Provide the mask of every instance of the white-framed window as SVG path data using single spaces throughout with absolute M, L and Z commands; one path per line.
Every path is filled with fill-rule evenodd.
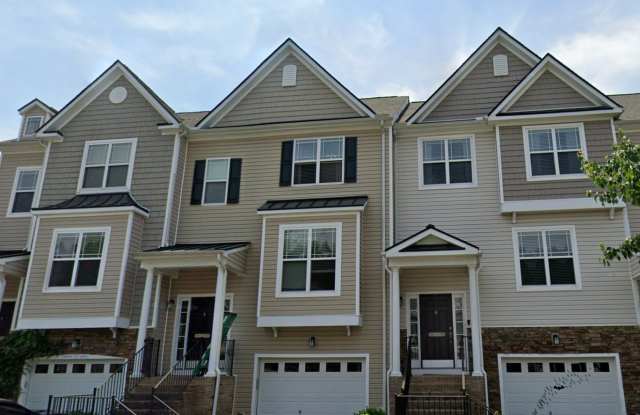
M 23 217 L 30 216 L 30 211 L 34 204 L 35 198 L 38 188 L 41 166 L 35 166 L 33 167 L 17 167 L 7 212 L 7 216 L 14 217 Z
M 516 281 L 518 290 L 577 289 L 581 289 L 581 280 L 576 238 L 574 226 L 548 226 L 550 227 L 513 228 L 513 240 L 515 255 Z
M 230 164 L 230 158 L 211 158 L 206 160 L 204 182 L 202 200 L 202 205 L 224 205 L 227 201 Z
M 341 223 L 319 223 L 317 224 L 306 224 L 280 225 L 276 289 L 276 296 L 331 296 L 340 295 L 341 267 Z
M 422 138 L 418 139 L 419 175 L 421 189 L 469 187 L 477 185 L 477 177 L 475 155 L 475 140 L 473 134 L 463 136 L 455 136 Z
M 24 123 L 23 132 L 23 136 L 30 136 L 34 135 L 36 131 L 40 128 L 44 120 L 44 116 L 29 116 L 25 118 Z
M 102 228 L 68 229 L 56 229 L 53 233 L 46 278 L 43 292 L 90 291 L 99 291 L 101 288 L 110 236 L 110 227 Z
M 525 157 L 527 180 L 532 181 L 566 179 L 581 179 L 586 177 L 582 171 L 578 153 L 580 152 L 587 158 L 587 152 L 584 128 L 582 123 L 529 126 L 523 127 Z
M 294 141 L 294 148 L 292 176 L 292 181 L 293 185 L 302 185 L 332 183 L 344 183 L 344 137 L 329 137 L 325 138 L 302 139 Z
M 87 141 L 85 145 L 78 187 L 78 193 L 115 192 L 125 192 L 130 190 L 137 142 L 136 138 L 126 139 L 109 140 Z

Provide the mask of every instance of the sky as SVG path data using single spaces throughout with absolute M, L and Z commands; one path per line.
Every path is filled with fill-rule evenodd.
M 354 0 L 244 1 L 119 1 L 97 2 L 62 0 L 1 0 L 0 5 L 0 108 L 0 139 L 15 138 L 20 120 L 16 109 L 36 97 L 59 109 L 118 58 L 122 60 L 176 111 L 210 110 L 223 98 L 271 52 L 289 36 L 359 97 L 397 95 L 409 95 L 413 101 L 427 98 L 497 26 L 501 26 L 539 55 L 551 53 L 606 93 L 640 93 L 640 1 L 572 1 L 479 1 L 358 1 Z

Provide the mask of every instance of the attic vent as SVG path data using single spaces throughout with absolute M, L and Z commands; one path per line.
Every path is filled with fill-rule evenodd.
M 297 70 L 297 66 L 292 64 L 284 65 L 282 72 L 282 87 L 289 87 L 296 86 Z
M 503 76 L 508 75 L 508 56 L 501 54 L 493 56 L 493 66 L 494 76 Z

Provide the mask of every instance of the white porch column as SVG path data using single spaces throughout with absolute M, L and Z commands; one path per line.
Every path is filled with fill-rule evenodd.
M 481 349 L 481 335 L 480 326 L 479 303 L 478 280 L 475 266 L 468 265 L 468 272 L 470 295 L 470 309 L 471 330 L 472 344 L 473 366 L 473 376 L 482 376 L 482 366 L 481 358 L 482 354 Z
M 207 377 L 215 377 L 218 369 L 222 338 L 224 317 L 224 311 L 226 295 L 227 271 L 224 261 L 218 260 L 217 271 L 216 290 L 214 304 L 214 310 L 210 350 L 207 373 L 204 375 Z
M 391 376 L 401 376 L 400 365 L 401 355 L 400 334 L 400 295 L 399 272 L 399 268 L 393 268 L 391 275 L 390 302 L 391 312 L 391 323 L 390 327 L 391 333 Z
M 136 346 L 136 352 L 143 348 L 145 341 L 149 319 L 151 304 L 152 288 L 153 284 L 154 270 L 153 268 L 146 268 L 146 276 L 141 309 Z M 142 352 L 139 356 L 139 362 L 134 369 L 134 376 L 140 376 L 141 374 L 142 364 L 144 357 Z
M 4 296 L 6 285 L 6 278 L 4 273 L 0 272 L 0 306 L 1 306 Z M 18 311 L 17 307 L 14 311 L 14 313 Z

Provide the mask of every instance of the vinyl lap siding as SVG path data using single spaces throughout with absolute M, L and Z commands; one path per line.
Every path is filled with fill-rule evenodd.
M 513 112 L 539 110 L 557 109 L 562 108 L 577 108 L 592 107 L 595 105 L 551 72 L 546 70 L 530 87 L 506 112 Z
M 294 121 L 329 119 L 356 117 L 360 115 L 315 75 L 301 62 L 291 54 L 279 64 L 250 92 L 244 97 L 240 103 L 221 119 L 217 126 L 233 126 Z M 289 64 L 297 65 L 297 84 L 293 87 L 282 87 L 282 68 Z
M 144 219 L 141 215 L 134 214 L 133 216 L 129 252 L 122 295 L 122 300 L 120 312 L 120 317 L 129 318 L 131 324 L 138 321 L 141 305 L 143 287 L 138 288 L 135 283 L 141 278 L 144 283 L 145 272 L 139 269 L 139 262 L 135 258 L 136 254 L 139 253 L 143 239 L 144 223 Z M 140 277 L 137 276 L 142 273 Z

